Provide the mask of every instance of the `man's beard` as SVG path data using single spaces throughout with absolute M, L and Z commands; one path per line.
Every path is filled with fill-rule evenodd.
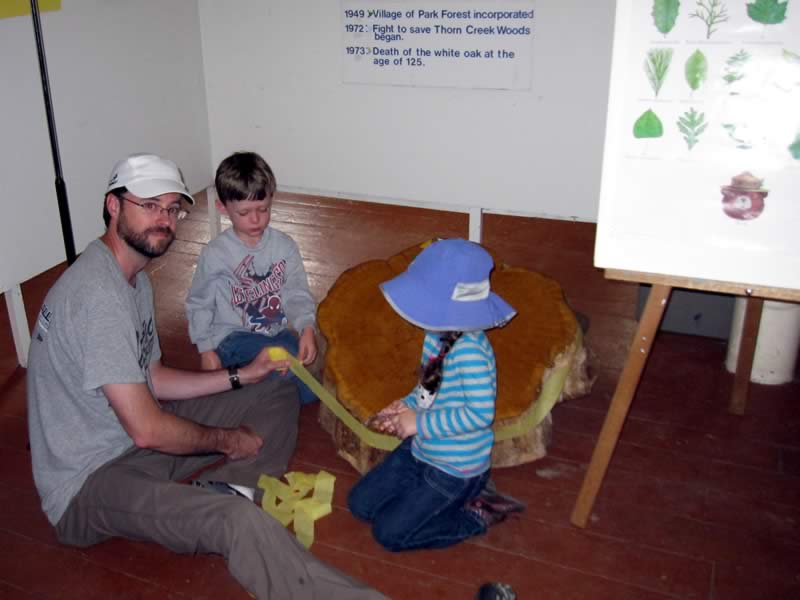
M 146 229 L 140 233 L 133 232 L 129 227 L 122 211 L 117 226 L 117 232 L 120 238 L 126 242 L 132 248 L 147 258 L 156 258 L 164 254 L 174 240 L 174 231 L 168 227 L 155 226 Z M 151 243 L 148 236 L 153 233 L 166 233 L 167 237 L 162 238 L 156 242 Z

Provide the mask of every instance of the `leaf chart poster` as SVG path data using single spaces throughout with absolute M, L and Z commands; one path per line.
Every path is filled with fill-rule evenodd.
M 759 286 L 800 289 L 800 0 L 618 0 L 617 8 L 595 258 L 597 267 Z

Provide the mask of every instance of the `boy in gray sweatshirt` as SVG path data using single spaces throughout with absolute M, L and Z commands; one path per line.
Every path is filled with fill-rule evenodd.
M 316 320 L 316 304 L 309 290 L 307 277 L 297 245 L 291 237 L 269 226 L 272 199 L 276 190 L 276 180 L 271 169 L 260 155 L 250 152 L 237 152 L 223 160 L 216 171 L 215 184 L 218 196 L 217 208 L 231 219 L 232 227 L 210 242 L 201 254 L 187 299 L 190 340 L 199 348 L 202 369 L 228 368 L 234 378 L 236 368 L 250 362 L 266 346 L 281 346 L 305 364 L 311 364 L 318 354 L 315 338 Z M 314 401 L 316 397 L 302 382 L 296 379 L 302 403 Z

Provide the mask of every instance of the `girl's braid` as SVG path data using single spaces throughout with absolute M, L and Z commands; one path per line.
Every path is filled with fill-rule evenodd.
M 439 354 L 430 358 L 427 364 L 421 368 L 420 379 L 420 383 L 425 390 L 434 395 L 438 390 L 442 380 L 444 359 L 447 355 L 457 340 L 462 336 L 463 332 L 459 331 L 449 331 L 441 333 L 440 338 L 441 346 Z

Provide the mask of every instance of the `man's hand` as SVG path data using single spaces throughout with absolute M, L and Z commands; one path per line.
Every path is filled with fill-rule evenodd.
M 204 352 L 200 353 L 201 365 L 201 370 L 211 371 L 221 369 L 222 367 L 221 361 L 218 355 L 214 350 Z
M 317 355 L 317 349 L 314 329 L 310 327 L 305 328 L 300 336 L 299 341 L 298 359 L 302 364 L 307 365 L 312 364 Z
M 265 348 L 247 365 L 239 369 L 239 373 L 240 381 L 244 384 L 255 383 L 262 380 L 273 371 L 278 371 L 282 373 L 287 373 L 291 363 L 287 360 L 271 360 L 269 353 L 269 348 Z
M 220 430 L 222 433 L 221 437 L 220 450 L 230 460 L 238 460 L 248 458 L 256 455 L 263 445 L 263 439 L 247 426 L 241 426 L 236 429 L 230 430 Z

